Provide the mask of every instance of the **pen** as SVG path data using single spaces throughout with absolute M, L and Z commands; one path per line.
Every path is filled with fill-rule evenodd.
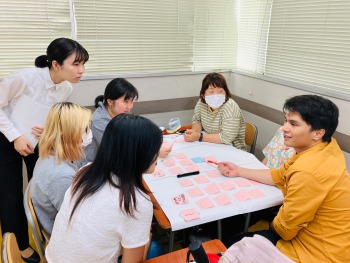
M 208 163 L 212 163 L 213 164 L 218 165 L 218 162 L 217 161 L 207 160 Z
M 193 171 L 195 172 L 191 172 L 180 174 L 177 175 L 177 178 L 179 178 L 187 176 L 195 175 L 199 174 L 199 171 Z

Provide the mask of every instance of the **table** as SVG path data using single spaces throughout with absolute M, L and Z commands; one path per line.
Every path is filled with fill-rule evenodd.
M 257 183 L 239 177 L 233 178 L 228 178 L 218 174 L 216 178 L 209 177 L 210 172 L 217 169 L 206 162 L 194 163 L 194 160 L 198 157 L 206 157 L 215 158 L 219 161 L 233 161 L 238 165 L 243 167 L 257 169 L 267 169 L 254 155 L 234 148 L 233 146 L 203 142 L 185 142 L 182 135 L 164 135 L 165 141 L 175 141 L 172 152 L 166 159 L 159 161 L 156 170 L 155 174 L 144 174 L 143 178 L 146 186 L 152 193 L 151 196 L 152 200 L 158 203 L 160 209 L 155 209 L 154 214 L 160 226 L 170 232 L 169 239 L 169 251 L 171 251 L 173 246 L 173 232 L 179 230 L 213 221 L 218 221 L 219 239 L 221 236 L 221 219 L 240 214 L 245 214 L 281 204 L 283 200 L 283 196 L 280 190 L 276 187 Z M 200 174 L 179 179 L 176 174 L 172 174 L 172 168 L 178 168 L 184 173 L 189 166 L 181 164 L 184 159 L 178 159 L 179 154 L 185 155 L 186 158 L 200 170 Z M 188 221 L 181 217 L 182 211 L 194 208 L 199 215 L 198 219 Z M 181 205 L 174 205 L 174 198 L 179 195 L 185 195 L 188 202 Z M 213 206 L 207 210 L 198 204 L 203 199 L 210 199 Z M 207 186 L 213 183 L 219 188 L 219 192 L 213 194 L 208 192 Z M 192 196 L 187 189 L 200 188 L 203 196 Z M 191 181 L 195 185 L 188 187 L 182 187 L 179 182 L 184 179 Z M 216 199 L 219 195 L 223 195 L 230 201 L 225 205 L 220 204 L 221 200 Z M 218 187 L 228 183 L 235 186 L 234 188 L 227 190 Z M 198 183 L 197 177 L 206 177 L 207 183 Z M 169 159 L 173 159 L 173 165 L 165 166 Z M 249 185 L 241 186 L 242 183 Z M 158 170 L 162 170 L 161 174 Z M 256 197 L 256 194 L 261 195 Z
M 166 262 L 173 263 L 182 263 L 186 262 L 186 257 L 188 249 L 189 248 L 185 248 L 180 250 L 163 255 L 155 258 L 143 261 L 141 262 L 144 263 L 162 263 Z M 221 252 L 225 252 L 227 249 L 221 241 L 217 239 L 213 240 L 212 240 L 202 243 L 204 249 L 207 253 L 211 253 L 216 254 Z

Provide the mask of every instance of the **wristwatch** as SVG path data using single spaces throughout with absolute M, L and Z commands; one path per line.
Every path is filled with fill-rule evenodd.
M 201 131 L 200 136 L 198 140 L 200 142 L 202 142 L 203 138 L 203 133 Z

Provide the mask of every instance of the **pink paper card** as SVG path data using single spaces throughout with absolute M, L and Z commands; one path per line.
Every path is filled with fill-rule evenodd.
M 233 193 L 234 198 L 238 200 L 240 202 L 246 201 L 247 200 L 252 199 L 251 195 L 246 191 L 244 190 L 242 190 L 238 192 L 234 194 Z
M 183 166 L 188 166 L 193 164 L 191 160 L 186 158 L 182 160 L 181 159 L 180 164 Z
M 194 188 L 193 188 L 189 190 L 187 190 L 187 192 L 191 197 L 195 197 L 203 195 L 203 192 L 200 188 L 196 187 Z
M 229 204 L 231 201 L 229 197 L 228 195 L 227 197 L 227 195 L 223 193 L 224 194 L 220 194 L 220 195 L 215 197 L 214 200 L 219 206 L 223 206 Z
M 185 221 L 189 221 L 194 220 L 199 218 L 199 213 L 194 209 L 187 209 L 189 210 L 185 210 L 180 213 L 180 215 Z
M 164 166 L 169 167 L 174 165 L 175 163 L 174 159 L 170 158 L 167 159 L 162 162 Z
M 202 199 L 201 199 L 195 203 L 202 209 L 207 209 L 213 207 L 214 207 L 214 205 L 212 201 L 207 197 L 206 197 Z
M 188 172 L 199 171 L 199 167 L 197 165 L 193 164 L 191 165 L 190 165 L 185 168 Z
M 211 178 L 213 178 L 220 177 L 220 173 L 218 171 L 214 170 L 213 171 L 209 171 L 205 173 Z
M 224 191 L 228 191 L 234 189 L 235 187 L 235 185 L 232 180 L 225 180 L 227 181 L 220 182 L 219 185 Z
M 201 176 L 199 176 L 193 179 L 199 184 L 208 183 L 209 181 L 207 177 L 203 175 Z
M 182 173 L 182 170 L 178 167 L 172 167 L 174 168 L 170 168 L 169 171 L 172 175 L 177 175 Z
M 183 137 L 178 137 L 180 138 L 177 138 L 176 137 L 175 142 L 180 143 L 186 142 L 185 141 Z
M 251 186 L 251 183 L 250 185 L 249 180 L 245 179 L 238 179 L 234 181 L 239 187 L 246 187 Z
M 181 205 L 185 204 L 189 202 L 188 200 L 184 194 L 179 194 L 181 195 L 178 195 L 172 198 L 173 202 L 177 205 Z
M 262 184 L 258 182 L 253 180 L 248 180 L 251 185 L 259 185 Z
M 206 162 L 210 161 L 217 162 L 217 160 L 215 156 L 206 156 L 208 157 L 204 157 L 204 159 Z
M 176 159 L 184 159 L 188 157 L 183 153 L 179 153 L 174 156 Z
M 265 197 L 265 194 L 259 189 L 254 189 L 247 192 L 251 195 L 249 196 L 251 196 L 256 199 L 260 198 Z
M 206 187 L 203 189 L 209 194 L 215 194 L 219 192 L 220 192 L 220 188 L 218 186 L 215 182 L 213 182 Z
M 179 183 L 182 187 L 186 187 L 193 186 L 193 182 L 189 179 L 185 179 L 177 182 L 179 182 Z
M 153 173 L 153 176 L 157 178 L 161 177 L 165 175 L 165 172 L 163 171 L 164 170 L 158 169 Z

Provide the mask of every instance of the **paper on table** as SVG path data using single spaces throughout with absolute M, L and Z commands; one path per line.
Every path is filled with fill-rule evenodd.
M 29 97 L 24 94 L 18 99 L 15 107 L 9 119 L 13 124 L 21 133 L 21 134 L 25 136 L 34 149 L 39 141 L 32 133 L 32 128 L 36 125 L 45 126 L 46 120 L 50 107 L 49 107 L 38 102 Z
M 182 170 L 178 167 L 172 167 L 174 168 L 170 168 L 169 171 L 171 174 L 176 175 L 183 173 L 182 172 Z
M 243 190 L 242 190 L 238 192 L 234 194 L 233 193 L 234 198 L 235 198 L 240 202 L 245 201 L 251 199 L 252 199 L 252 197 L 247 191 Z
M 238 186 L 242 187 L 246 187 L 251 186 L 251 183 L 250 185 L 249 180 L 245 179 L 237 179 L 234 181 Z
M 188 157 L 183 153 L 179 153 L 174 156 L 176 159 L 184 159 Z
M 206 156 L 208 157 L 204 157 L 204 159 L 206 162 L 211 161 L 217 162 L 217 160 L 215 156 Z
M 207 177 L 203 175 L 202 175 L 200 176 L 199 176 L 193 179 L 199 184 L 208 183 L 209 181 Z
M 181 186 L 184 187 L 193 186 L 193 182 L 189 179 L 186 179 L 178 181 Z
M 169 167 L 174 165 L 175 163 L 174 159 L 170 158 L 167 159 L 162 162 L 164 166 Z
M 222 193 L 224 194 L 220 194 L 220 195 L 215 197 L 214 200 L 219 206 L 223 206 L 229 204 L 231 201 L 229 197 L 226 194 Z
M 181 165 L 184 166 L 188 166 L 192 164 L 193 164 L 192 161 L 186 158 L 184 160 L 183 158 L 180 162 Z
M 232 180 L 228 180 L 224 181 L 219 183 L 219 184 L 222 189 L 226 191 L 227 191 L 231 190 L 235 188 L 235 185 Z
M 185 168 L 188 172 L 199 171 L 199 167 L 197 165 L 193 164 L 191 165 L 190 165 Z
M 209 171 L 205 173 L 211 178 L 220 177 L 220 173 L 218 171 L 214 170 L 213 171 Z
M 248 180 L 251 185 L 257 185 L 262 184 L 258 182 L 253 180 Z
M 187 191 L 187 192 L 191 197 L 195 197 L 203 195 L 203 193 L 201 189 L 197 187 L 193 188 Z
M 183 194 L 179 194 L 181 195 L 178 195 L 172 198 L 173 202 L 177 205 L 182 205 L 188 203 L 189 201 L 185 195 Z
M 254 189 L 247 192 L 252 196 L 252 197 L 256 199 L 260 198 L 265 197 L 265 194 L 259 189 Z
M 182 211 L 180 214 L 180 215 L 185 221 L 189 221 L 197 219 L 199 219 L 200 216 L 198 212 L 194 209 L 187 209 L 189 210 Z
M 204 158 L 200 157 L 194 157 L 190 159 L 195 163 L 201 163 L 205 162 Z
M 220 188 L 218 186 L 215 182 L 213 182 L 206 187 L 203 189 L 209 194 L 215 194 L 219 192 L 220 192 Z
M 201 199 L 195 203 L 202 209 L 207 209 L 213 207 L 214 207 L 214 205 L 212 201 L 207 197 L 206 197 L 202 199 Z
M 159 178 L 157 177 L 161 177 L 165 175 L 165 172 L 163 170 L 159 169 L 158 169 L 153 173 L 154 177 Z

